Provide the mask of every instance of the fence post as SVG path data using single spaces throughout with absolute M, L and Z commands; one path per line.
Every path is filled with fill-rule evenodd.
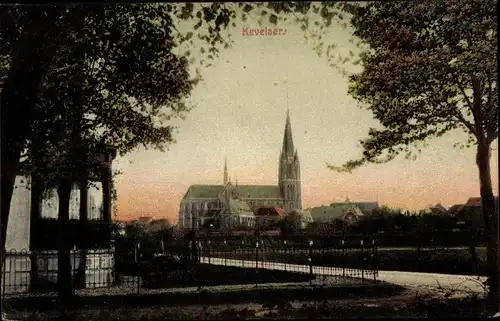
M 72 256 L 71 269 L 71 275 L 72 283 L 71 281 L 72 289 L 72 295 L 75 295 L 76 289 L 74 289 L 78 286 L 77 284 L 79 280 L 76 279 L 77 274 L 76 267 L 76 245 L 74 245 L 72 253 L 70 251 L 70 259 Z M 100 271 L 98 272 L 99 278 L 101 278 Z M 102 284 L 98 285 L 101 286 L 101 285 Z
M 6 267 L 7 259 L 7 251 L 4 247 L 4 251 L 3 256 L 1 259 L 3 260 L 2 264 L 2 268 L 3 267 L 1 272 L 2 274 L 2 308 L 3 306 L 3 301 L 5 297 L 6 287 L 6 281 L 7 265 Z M 11 250 L 10 252 L 12 252 Z
M 202 262 L 202 255 L 203 247 L 201 241 L 198 241 L 198 250 L 197 263 L 201 264 Z
M 310 280 L 310 286 L 312 286 L 313 266 L 313 260 L 312 262 L 313 254 L 313 250 L 312 252 L 313 246 L 313 242 L 311 239 L 309 242 L 309 264 L 310 262 L 309 270 L 311 279 Z
M 211 264 L 211 253 L 210 240 L 208 240 L 208 264 Z
M 188 257 L 189 261 L 192 261 L 193 259 L 193 253 L 192 244 L 192 240 L 189 240 L 188 243 Z
M 256 268 L 257 270 L 258 268 L 258 253 L 259 243 L 257 240 L 256 245 L 255 256 Z
M 257 239 L 255 250 L 255 271 L 256 271 L 255 276 L 256 288 L 258 285 L 258 277 L 257 279 L 258 273 L 258 253 L 259 243 Z
M 139 241 L 136 245 L 135 249 L 137 250 L 135 252 L 136 256 L 136 260 L 138 272 L 137 275 L 137 288 L 136 290 L 137 294 L 140 294 L 141 280 L 142 273 L 141 264 L 140 246 L 140 242 Z
M 266 256 L 264 245 L 264 242 L 261 238 L 261 246 L 262 260 L 261 264 L 262 268 L 265 268 L 266 260 L 265 262 Z
M 36 251 L 34 249 L 30 254 L 30 268 L 31 266 L 30 275 L 30 292 L 35 292 L 35 288 L 38 281 L 38 270 L 37 272 L 38 267 L 37 260 L 38 260 Z M 3 265 L 4 267 L 5 269 L 5 265 Z
M 241 260 L 242 267 L 245 267 L 244 252 L 244 247 L 245 249 L 244 244 L 245 246 L 244 240 L 242 240 L 241 247 L 240 255 L 238 256 L 239 260 Z
M 376 282 L 377 276 L 377 249 L 375 241 L 375 239 L 373 239 L 372 242 L 372 257 L 373 259 L 372 264 L 373 274 L 373 278 Z
M 284 242 L 284 260 L 282 261 L 286 262 L 284 264 L 284 271 L 287 271 L 287 246 L 286 248 L 287 243 L 285 239 Z
M 364 281 L 364 273 L 365 265 L 364 248 L 364 242 L 365 241 L 361 240 L 361 260 L 362 258 L 361 267 L 362 281 Z
M 226 239 L 224 239 L 223 252 L 224 250 L 224 266 L 227 266 L 227 258 Z
M 345 240 L 342 240 L 342 274 L 344 278 L 345 276 L 345 271 L 346 273 L 345 269 L 346 261 L 345 248 L 344 243 L 345 245 Z

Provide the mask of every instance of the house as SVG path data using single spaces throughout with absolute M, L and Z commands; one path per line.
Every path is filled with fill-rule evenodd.
M 462 210 L 464 206 L 464 204 L 458 204 L 451 206 L 448 210 L 448 214 L 454 216 Z
M 465 204 L 467 206 L 476 206 L 481 207 L 481 197 L 470 197 Z
M 350 199 L 346 199 L 346 201 L 342 202 L 335 202 L 330 204 L 330 206 L 341 206 L 349 204 L 353 205 L 358 207 L 364 215 L 370 215 L 375 209 L 379 208 L 379 203 L 375 201 L 357 201 L 359 202 L 353 201 L 355 202 L 348 200 Z
M 279 207 L 261 207 L 257 209 L 254 212 L 256 219 L 256 225 L 262 227 L 269 226 L 282 220 L 285 216 L 286 215 L 284 209 L 283 209 Z
M 448 215 L 448 210 L 442 205 L 438 203 L 439 204 L 429 206 L 429 209 L 432 214 L 439 215 Z
M 340 220 L 349 224 L 352 224 L 358 221 L 364 215 L 360 209 L 356 205 L 352 204 L 340 204 L 342 205 L 329 206 L 325 206 L 315 207 L 311 209 L 311 215 L 314 221 L 320 223 L 330 223 L 335 221 Z
M 457 204 L 451 207 L 448 211 L 449 215 L 454 215 L 457 219 L 459 224 L 464 224 L 473 220 L 478 222 L 482 222 L 482 210 L 481 197 L 470 197 L 465 204 Z M 499 196 L 495 196 L 495 200 L 496 210 L 498 211 L 499 200 Z

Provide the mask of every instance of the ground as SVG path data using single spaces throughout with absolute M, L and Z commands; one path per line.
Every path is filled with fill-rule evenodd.
M 294 300 L 278 299 L 261 302 L 211 304 L 172 305 L 167 301 L 160 305 L 146 306 L 122 306 L 115 304 L 95 306 L 83 306 L 76 309 L 68 309 L 63 315 L 59 310 L 27 311 L 18 311 L 10 317 L 14 320 L 122 320 L 154 320 L 177 319 L 191 320 L 222 319 L 307 319 L 326 318 L 330 319 L 343 318 L 358 318 L 362 317 L 377 318 L 388 317 L 393 318 L 466 317 L 481 316 L 482 301 L 478 299 L 466 299 L 462 298 L 448 299 L 443 295 L 432 291 L 422 292 L 406 289 L 392 295 L 386 296 L 368 296 L 362 295 L 355 297 L 329 298 L 309 300 L 299 299 Z M 279 293 L 289 292 L 278 287 Z M 331 292 L 337 292 L 333 288 Z
M 480 316 L 485 303 L 480 299 L 463 299 L 472 294 L 477 296 L 485 292 L 480 280 L 465 276 L 389 271 L 378 271 L 378 279 L 383 281 L 364 280 L 339 276 L 335 270 L 319 270 L 314 273 L 324 274 L 311 282 L 307 281 L 309 266 L 287 266 L 303 273 L 295 275 L 284 271 L 274 271 L 282 268 L 280 263 L 266 262 L 266 268 L 254 274 L 255 268 L 242 269 L 243 261 L 217 259 L 211 258 L 212 264 L 221 263 L 235 265 L 235 267 L 210 267 L 205 264 L 199 265 L 210 270 L 205 270 L 206 274 L 194 271 L 191 276 L 183 275 L 182 279 L 191 281 L 191 287 L 162 289 L 142 288 L 140 294 L 124 291 L 124 288 L 79 291 L 77 300 L 63 311 L 57 308 L 57 299 L 50 297 L 28 297 L 7 301 L 7 307 L 10 312 L 9 317 L 14 320 L 116 320 L 211 319 L 273 319 L 387 317 L 411 317 L 424 318 L 436 316 L 463 317 Z M 216 278 L 234 278 L 231 284 L 211 286 Z M 295 283 L 267 283 L 273 281 L 282 282 L 296 276 Z M 170 286 L 176 285 L 179 280 L 175 278 L 168 282 Z M 204 276 L 210 278 L 210 282 L 201 282 Z M 239 281 L 249 281 L 243 286 Z

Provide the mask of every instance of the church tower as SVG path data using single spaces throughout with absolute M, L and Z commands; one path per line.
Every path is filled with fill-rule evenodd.
M 228 177 L 227 160 L 225 157 L 224 168 L 224 173 L 223 182 L 224 186 L 227 185 L 228 181 L 229 181 Z
M 287 214 L 296 209 L 302 209 L 301 192 L 300 169 L 300 165 L 297 151 L 294 147 L 293 142 L 291 126 L 289 111 L 287 110 L 286 122 L 283 141 L 283 145 L 280 156 L 279 171 L 279 184 L 281 195 L 284 200 L 284 208 Z

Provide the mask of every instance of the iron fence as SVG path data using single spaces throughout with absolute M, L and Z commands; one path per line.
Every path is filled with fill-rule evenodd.
M 121 294 L 146 292 L 151 288 L 194 287 L 233 284 L 302 282 L 310 281 L 311 285 L 335 282 L 361 282 L 371 279 L 376 280 L 378 271 L 377 260 L 377 247 L 375 242 L 352 244 L 346 241 L 336 244 L 311 240 L 302 243 L 295 241 L 268 242 L 268 240 L 261 239 L 254 242 L 242 241 L 238 244 L 224 240 L 180 240 L 171 247 L 165 247 L 160 253 L 149 253 L 148 248 L 141 248 L 140 243 L 133 243 L 117 248 L 93 250 L 72 250 L 70 254 L 71 268 L 71 285 L 74 294 L 103 290 L 107 293 L 116 292 Z M 58 286 L 58 251 L 19 251 L 11 250 L 6 253 L 2 274 L 2 296 L 33 292 L 55 294 Z
M 58 282 L 58 251 L 39 251 L 17 250 L 10 250 L 6 252 L 2 273 L 2 296 L 33 292 L 42 293 L 53 293 L 57 292 Z M 136 284 L 138 280 L 131 280 L 116 274 L 115 253 L 114 249 L 97 249 L 79 250 L 75 249 L 70 251 L 71 283 L 72 290 L 107 288 L 128 283 Z
M 357 245 L 343 240 L 338 243 L 326 242 L 317 242 L 313 240 L 299 242 L 295 240 L 275 240 L 269 241 L 261 239 L 249 241 L 242 240 L 238 243 L 221 240 L 208 240 L 198 241 L 193 251 L 201 263 L 257 269 L 279 270 L 288 272 L 305 273 L 315 277 L 331 278 L 351 278 L 363 281 L 369 279 L 376 280 L 378 273 L 378 263 L 377 246 L 374 241 L 368 242 L 361 240 Z

